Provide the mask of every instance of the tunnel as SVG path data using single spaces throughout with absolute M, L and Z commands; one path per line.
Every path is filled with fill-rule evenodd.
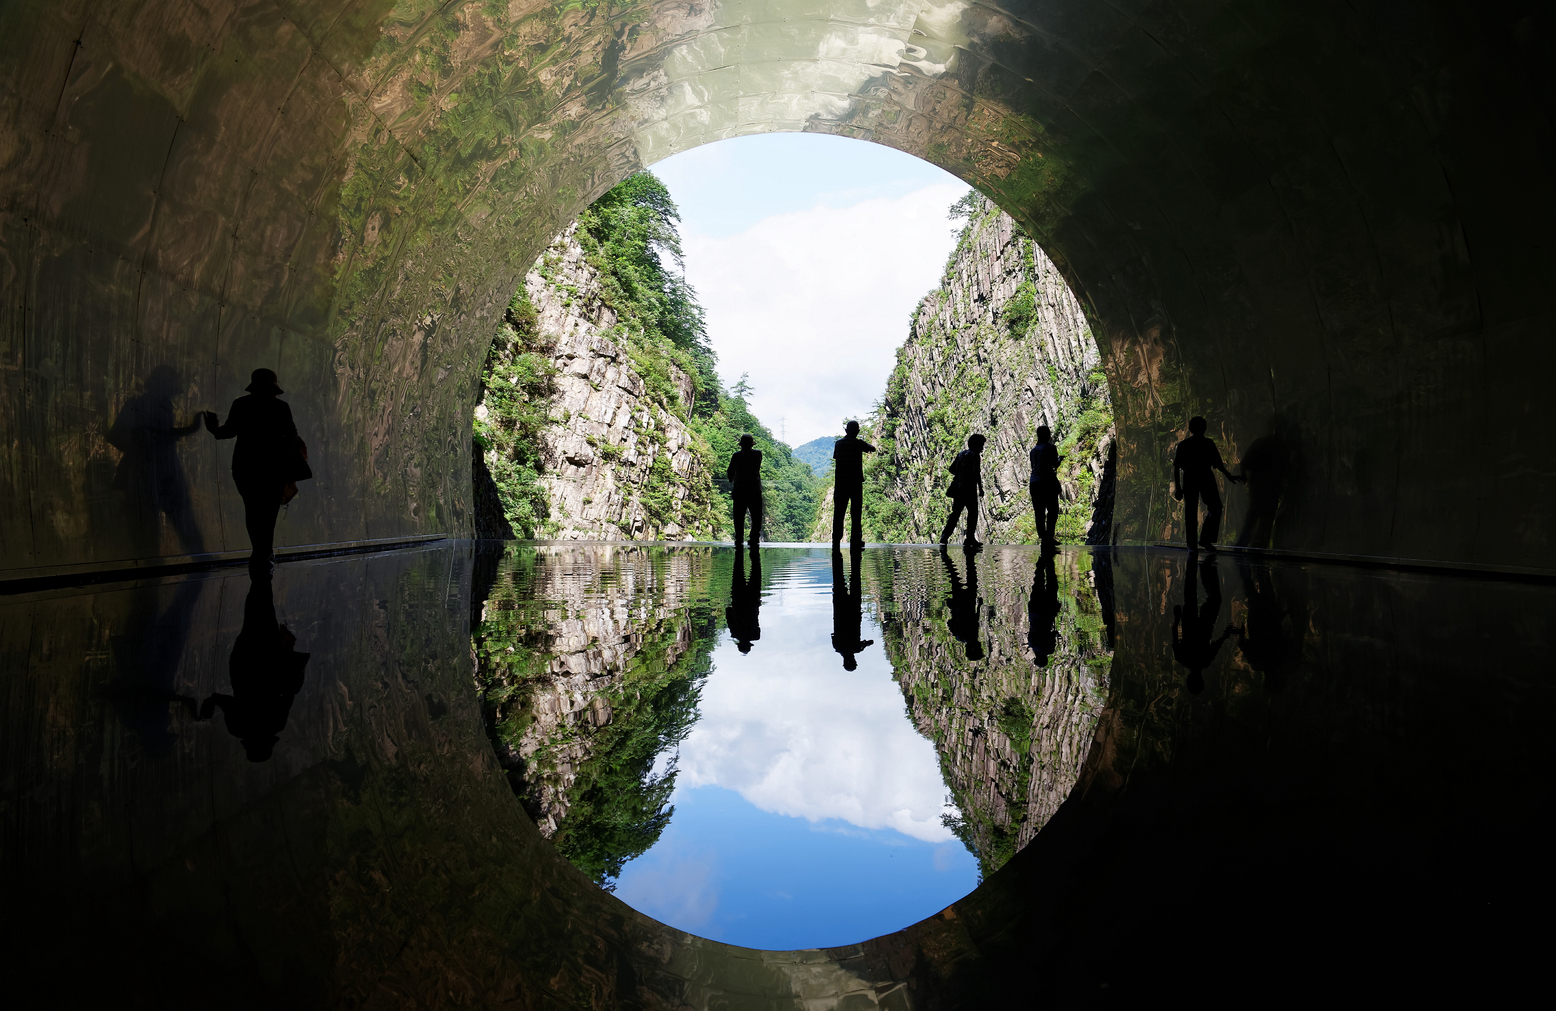
M 417 0 L 15 0 L 0 7 L 0 287 L 4 293 L 0 579 L 33 582 L 241 557 L 246 551 L 241 504 L 226 482 L 230 443 L 185 451 L 177 493 L 123 494 L 135 412 L 225 410 L 257 366 L 275 369 L 309 431 L 316 508 L 296 512 L 283 549 L 320 552 L 471 536 L 470 429 L 485 353 L 508 300 L 545 243 L 593 199 L 636 170 L 701 144 L 762 131 L 816 131 L 889 146 L 942 166 L 994 200 L 1054 259 L 1085 309 L 1105 365 L 1119 432 L 1113 540 L 1124 547 L 1180 539 L 1167 455 L 1194 414 L 1233 455 L 1266 438 L 1296 459 L 1276 555 L 1538 580 L 1556 576 L 1549 508 L 1556 477 L 1540 407 L 1556 354 L 1549 294 L 1556 279 L 1556 27 L 1548 6 L 1531 2 L 1188 2 L 1184 0 L 819 0 L 514 3 Z M 289 804 L 315 820 L 317 848 L 285 874 L 353 881 L 327 901 L 271 903 L 259 875 L 212 912 L 169 867 L 122 884 L 105 920 L 128 932 L 154 906 L 198 956 L 309 1003 L 398 1006 L 517 1001 L 514 1006 L 1023 1007 L 1042 958 L 1103 959 L 1110 918 L 1088 908 L 1091 885 L 1114 874 L 1090 848 L 1099 830 L 1080 813 L 1006 876 L 930 922 L 845 950 L 755 954 L 673 931 L 635 914 L 559 864 L 476 759 L 466 779 L 420 780 L 415 768 L 335 756 L 255 797 L 237 818 Z M 426 699 L 456 697 L 459 635 L 433 630 L 423 640 L 444 666 L 351 732 L 376 740 L 403 734 L 432 764 L 485 746 L 426 719 Z M 473 562 L 407 563 L 443 609 L 469 608 Z M 276 927 L 272 949 L 256 951 L 231 928 L 200 929 L 238 909 Z M 430 856 L 396 848 L 435 797 L 446 819 Z M 514 909 L 497 913 L 467 871 L 495 864 Z M 1146 839 L 1176 823 L 1148 805 L 1126 814 Z M 28 845 L 12 821 L 10 857 L 38 869 L 56 859 Z M 130 936 L 114 964 L 127 974 L 157 962 Z M 81 911 L 53 909 L 40 936 L 71 936 Z M 217 814 L 189 830 L 211 848 L 231 829 Z M 1411 617 L 1419 629 L 1467 612 L 1447 603 Z M 1398 667 L 1437 662 L 1416 642 L 1386 661 Z M 322 813 L 342 798 L 361 805 L 357 824 Z M 1126 903 L 1128 888 L 1096 885 L 1096 902 Z M 405 602 L 405 636 L 434 620 Z

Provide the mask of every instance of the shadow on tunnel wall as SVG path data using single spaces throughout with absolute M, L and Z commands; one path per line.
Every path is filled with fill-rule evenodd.
M 167 365 L 156 366 L 145 378 L 141 390 L 124 404 L 107 432 L 106 441 L 121 453 L 112 483 L 120 507 L 94 510 L 94 537 L 111 544 L 119 530 L 127 526 L 130 557 L 145 558 L 168 554 L 201 554 L 206 548 L 179 451 L 179 442 L 201 429 L 200 413 L 191 411 L 188 423 L 179 425 L 174 401 L 183 399 L 188 387 L 177 369 Z M 163 524 L 173 532 L 176 544 L 164 547 Z

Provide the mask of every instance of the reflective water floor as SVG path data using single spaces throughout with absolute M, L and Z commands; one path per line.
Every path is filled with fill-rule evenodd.
M 1471 976 L 1486 990 L 1540 964 L 1538 923 L 1549 903 L 1552 586 L 1224 557 L 1198 564 L 1173 551 L 1062 552 L 1051 567 L 1030 549 L 992 549 L 972 559 L 915 548 L 869 549 L 858 560 L 805 549 L 764 549 L 759 569 L 724 547 L 454 544 L 282 565 L 269 585 L 234 570 L 0 597 L 0 898 L 7 993 L 46 980 L 52 1002 L 227 1006 L 1024 1007 L 1034 993 L 1086 1003 L 1138 994 L 1356 989 L 1397 994 Z M 820 950 L 762 952 L 714 939 Z
M 495 742 L 531 815 L 567 858 L 636 909 L 684 930 L 755 948 L 802 948 L 844 944 L 903 928 L 952 904 L 1029 840 L 1073 785 L 1106 699 L 1108 651 L 1087 555 L 1043 559 L 1029 551 L 1002 551 L 986 557 L 913 548 L 878 548 L 846 555 L 821 549 L 767 548 L 753 556 L 730 549 L 567 545 L 511 548 L 502 559 L 476 636 Z

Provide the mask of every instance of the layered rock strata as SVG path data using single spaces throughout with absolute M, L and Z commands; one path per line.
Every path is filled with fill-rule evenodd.
M 968 560 L 958 552 L 954 563 L 965 588 L 970 563 L 981 567 L 976 604 L 978 651 L 951 633 L 952 609 L 945 604 L 946 581 L 900 581 L 883 625 L 886 648 L 915 726 L 936 745 L 945 782 L 961 815 L 954 829 L 978 858 L 983 876 L 991 874 L 1032 839 L 1065 800 L 1081 774 L 1107 700 L 1111 654 L 1091 573 L 1080 569 L 1077 555 L 1058 558 L 1058 602 L 1053 653 L 1040 659 L 1029 645 L 1028 583 L 1034 554 L 1004 551 Z
M 654 691 L 701 641 L 686 608 L 709 580 L 710 553 L 697 549 L 660 552 L 609 545 L 550 545 L 514 548 L 528 557 L 506 559 L 501 568 L 509 585 L 486 602 L 476 630 L 477 684 L 485 699 L 498 760 L 510 772 L 528 811 L 546 837 L 552 837 L 568 817 L 580 771 L 599 754 L 601 731 L 623 717 L 630 720 L 635 703 Z
M 714 535 L 712 476 L 682 415 L 692 406 L 696 391 L 690 375 L 669 364 L 673 403 L 649 390 L 618 335 L 616 314 L 599 300 L 599 273 L 587 262 L 572 225 L 560 234 L 524 278 L 555 373 L 549 408 L 552 423 L 538 434 L 541 478 L 549 515 L 542 533 L 554 539 L 708 539 Z M 474 411 L 479 419 L 489 417 L 485 397 Z M 485 450 L 489 455 L 502 452 L 501 447 Z
M 971 433 L 985 433 L 981 536 L 994 542 L 1031 543 L 1037 539 L 1028 490 L 1028 453 L 1039 425 L 1049 425 L 1066 458 L 1061 471 L 1062 541 L 1106 542 L 1111 518 L 1111 469 L 1114 437 L 1107 382 L 1085 313 L 1052 261 L 1010 218 L 981 196 L 973 196 L 971 212 L 940 287 L 920 302 L 872 428 L 886 451 L 872 469 L 872 491 L 902 506 L 877 534 L 893 539 L 925 541 L 937 538 L 946 515 L 949 464 Z M 830 526 L 830 505 L 817 524 Z

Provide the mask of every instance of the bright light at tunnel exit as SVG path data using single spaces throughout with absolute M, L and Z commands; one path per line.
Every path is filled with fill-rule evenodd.
M 781 426 L 790 446 L 841 433 L 844 418 L 866 416 L 886 384 L 915 306 L 939 282 L 959 230 L 946 213 L 968 186 L 930 163 L 878 144 L 821 134 L 777 133 L 729 139 L 687 151 L 651 166 L 680 207 L 686 274 L 706 310 L 709 335 L 726 388 L 749 372 L 752 411 L 777 434 Z

